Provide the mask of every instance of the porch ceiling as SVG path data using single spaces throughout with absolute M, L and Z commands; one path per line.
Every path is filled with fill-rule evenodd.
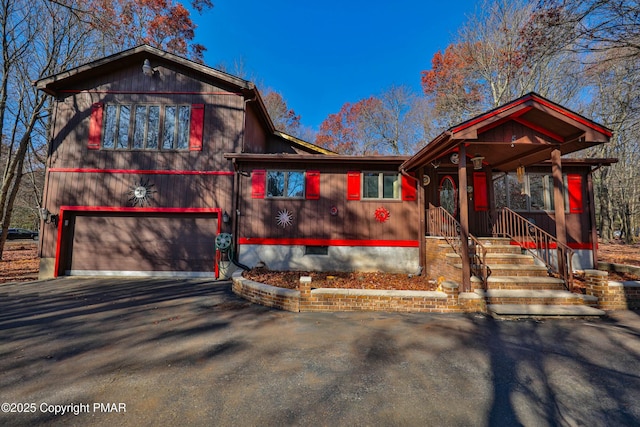
M 564 155 L 609 141 L 611 131 L 600 125 L 535 94 L 528 94 L 503 106 L 453 127 L 435 139 L 402 165 L 402 169 L 409 171 L 417 169 L 457 149 L 464 142 L 468 158 L 478 155 L 484 157 L 483 165 L 494 170 L 511 171 L 520 166 L 526 166 L 542 162 L 551 158 L 551 152 L 557 148 Z

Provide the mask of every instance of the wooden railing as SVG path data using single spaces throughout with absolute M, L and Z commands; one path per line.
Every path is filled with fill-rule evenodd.
M 428 230 L 431 236 L 443 237 L 452 248 L 456 254 L 460 256 L 463 263 L 462 248 L 461 225 L 450 213 L 443 208 L 434 206 L 430 204 L 428 211 Z M 487 279 L 491 273 L 490 269 L 486 263 L 486 256 L 487 250 L 475 236 L 469 234 L 469 249 L 470 267 L 472 274 L 482 280 L 484 288 Z
M 518 244 L 520 247 L 526 250 L 543 263 L 549 269 L 551 273 L 563 279 L 568 290 L 572 291 L 573 285 L 573 275 L 572 260 L 574 251 L 565 244 L 561 243 L 553 236 L 518 214 L 507 208 L 502 208 L 498 213 L 498 217 L 494 224 L 493 231 L 494 236 L 507 237 Z

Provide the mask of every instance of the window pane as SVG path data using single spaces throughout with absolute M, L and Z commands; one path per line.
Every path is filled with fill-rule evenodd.
M 104 120 L 105 124 L 104 128 L 103 145 L 102 143 L 103 148 L 111 149 L 115 147 L 116 122 L 117 106 L 113 105 L 107 105 Z
M 496 208 L 499 209 L 507 206 L 506 186 L 505 181 L 506 177 L 501 175 L 498 179 L 494 177 L 493 184 Z
M 543 175 L 531 174 L 533 175 L 529 175 L 529 188 L 530 194 L 531 210 L 545 210 L 545 196 L 544 185 L 543 181 L 544 177 Z
M 396 199 L 400 197 L 400 190 L 398 174 L 384 174 L 383 179 L 383 198 L 389 198 Z
M 507 178 L 508 183 L 509 199 L 510 206 L 509 206 L 512 210 L 516 210 L 523 211 L 527 210 L 527 196 L 524 191 L 524 184 L 518 182 L 516 175 L 508 175 Z
M 379 196 L 378 187 L 379 173 L 363 173 L 363 198 L 378 198 Z
M 164 125 L 163 134 L 163 142 L 162 149 L 173 149 L 174 147 L 175 136 L 176 116 L 176 106 L 166 106 L 165 109 Z
M 177 149 L 187 149 L 189 141 L 190 106 L 178 106 L 178 134 Z
M 147 110 L 146 106 L 136 106 L 135 111 L 134 133 L 133 142 L 133 149 L 140 149 L 144 148 L 144 143 L 145 127 L 147 120 Z
M 543 180 L 545 189 L 545 195 L 547 203 L 548 210 L 554 211 L 555 209 L 554 189 L 553 184 L 553 177 L 550 175 L 546 175 Z
M 120 107 L 120 111 L 118 128 L 117 149 L 128 149 L 128 140 L 129 136 L 128 134 L 130 122 L 130 106 L 122 105 Z
M 160 106 L 150 106 L 148 114 L 149 114 L 147 131 L 146 148 L 151 149 L 158 149 L 159 129 Z
M 287 189 L 286 197 L 304 197 L 304 187 L 305 181 L 303 172 L 288 172 Z
M 278 171 L 268 171 L 267 176 L 267 197 L 283 197 L 284 195 L 285 179 L 284 172 Z

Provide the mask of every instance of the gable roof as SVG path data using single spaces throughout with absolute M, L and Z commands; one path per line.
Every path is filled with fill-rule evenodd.
M 552 150 L 559 149 L 563 155 L 609 141 L 613 131 L 535 93 L 530 93 L 508 103 L 452 127 L 438 136 L 402 165 L 403 170 L 414 170 L 433 161 L 446 154 L 456 150 L 460 143 L 464 143 L 470 156 L 481 155 L 492 168 L 505 171 L 512 170 L 518 166 L 538 163 L 549 158 Z M 536 135 L 535 140 L 527 139 L 516 131 L 524 127 Z M 508 129 L 517 129 L 508 135 Z M 495 132 L 502 126 L 502 132 Z
M 251 82 L 224 72 L 159 49 L 146 45 L 141 45 L 119 52 L 57 74 L 40 79 L 34 83 L 37 88 L 52 96 L 59 96 L 62 91 L 84 80 L 98 75 L 107 74 L 124 66 L 137 65 L 141 67 L 146 58 L 153 64 L 160 62 L 170 62 L 177 65 L 202 78 L 213 79 L 233 91 L 243 95 L 246 100 L 251 99 L 257 101 L 251 104 L 256 106 L 255 110 L 269 132 L 277 137 L 284 139 L 289 143 L 299 146 L 306 151 L 321 154 L 331 154 L 332 152 L 315 145 L 287 135 L 276 130 L 267 110 L 263 100 L 256 86 Z

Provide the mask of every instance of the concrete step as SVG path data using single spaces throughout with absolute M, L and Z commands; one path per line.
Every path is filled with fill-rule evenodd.
M 535 264 L 535 260 L 533 256 L 525 254 L 505 253 L 487 253 L 486 258 L 486 262 L 488 265 L 505 264 L 531 265 Z
M 487 244 L 483 243 L 486 250 L 487 248 L 487 253 L 504 253 L 521 254 L 522 250 L 519 246 L 507 244 Z
M 480 237 L 476 236 L 477 240 L 481 242 L 484 245 L 499 245 L 510 246 L 511 239 L 509 238 L 493 237 Z
M 564 280 L 552 277 L 544 277 L 512 276 L 498 276 L 492 275 L 487 280 L 487 288 L 497 290 L 497 289 L 526 290 L 566 290 Z
M 494 264 L 488 263 L 491 270 L 491 276 L 501 277 L 502 276 L 516 276 L 521 277 L 525 276 L 536 277 L 548 277 L 548 272 L 547 267 L 533 264 L 531 265 L 505 264 Z
M 485 298 L 488 305 L 580 305 L 596 305 L 598 301 L 596 297 L 578 294 L 563 290 L 535 290 L 513 289 L 489 289 L 485 291 L 478 290 L 474 291 Z
M 580 305 L 551 305 L 529 304 L 489 304 L 486 309 L 492 314 L 497 316 L 514 317 L 580 317 L 603 316 L 605 312 L 596 308 Z

